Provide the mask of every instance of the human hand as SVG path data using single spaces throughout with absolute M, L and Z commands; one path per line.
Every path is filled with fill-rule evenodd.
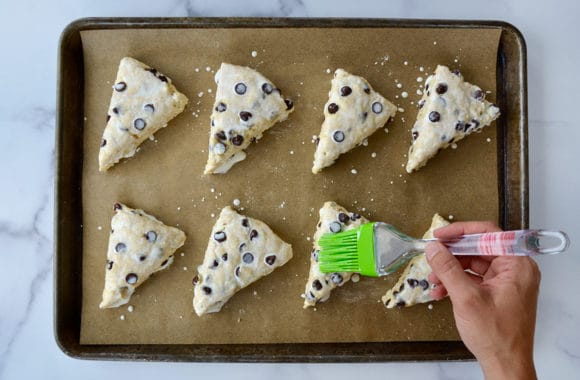
M 478 360 L 487 379 L 536 379 L 533 361 L 533 344 L 540 277 L 540 272 L 535 261 L 528 257 L 488 256 L 454 256 L 439 242 L 427 244 L 426 255 L 433 272 L 428 279 L 437 286 L 431 291 L 432 298 L 439 299 L 448 294 L 452 303 L 454 316 L 459 333 L 464 343 Z M 434 231 L 434 237 L 442 239 L 455 238 L 465 234 L 470 234 L 501 231 L 496 225 L 490 222 L 458 222 Z

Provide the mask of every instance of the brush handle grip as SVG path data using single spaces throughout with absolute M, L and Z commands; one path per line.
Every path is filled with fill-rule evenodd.
M 514 231 L 505 231 L 479 234 L 465 235 L 459 238 L 451 240 L 440 240 L 449 250 L 453 255 L 471 255 L 482 256 L 486 255 L 499 256 L 533 256 L 543 254 L 554 254 L 562 252 L 568 248 L 570 243 L 567 235 L 560 231 L 534 230 L 518 230 Z M 435 241 L 439 239 L 428 239 L 431 241 Z

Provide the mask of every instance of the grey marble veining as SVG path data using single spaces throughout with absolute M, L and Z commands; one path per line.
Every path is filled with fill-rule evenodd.
M 379 1 L 253 0 L 245 1 L 229 0 L 215 1 L 181 0 L 154 2 L 149 0 L 107 1 L 52 0 L 41 2 L 30 0 L 2 0 L 0 4 L 0 36 L 2 51 L 0 110 L 0 158 L 3 165 L 0 192 L 0 259 L 2 271 L 0 288 L 0 379 L 101 379 L 108 376 L 139 378 L 229 378 L 235 375 L 238 379 L 355 378 L 362 373 L 369 378 L 404 377 L 408 379 L 478 379 L 482 377 L 476 363 L 391 363 L 316 365 L 145 363 L 90 362 L 70 359 L 60 352 L 52 337 L 52 256 L 55 89 L 56 85 L 56 57 L 59 34 L 68 23 L 77 18 L 93 16 L 197 16 L 343 17 L 500 19 L 513 23 L 525 34 L 528 49 L 529 91 L 530 204 L 531 226 L 558 228 L 568 231 L 573 241 L 571 252 L 559 258 L 538 258 L 543 275 L 539 306 L 535 353 L 538 372 L 541 378 L 569 378 L 580 373 L 580 302 L 573 291 L 580 269 L 578 250 L 580 202 L 577 193 L 580 188 L 580 173 L 575 144 L 580 140 L 575 93 L 580 57 L 578 46 L 580 3 L 574 0 L 553 2 L 513 0 L 506 1 L 466 2 L 458 0 L 424 1 L 415 0 Z

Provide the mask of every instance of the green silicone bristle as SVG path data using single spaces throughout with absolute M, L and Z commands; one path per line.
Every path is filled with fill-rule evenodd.
M 322 235 L 318 241 L 320 247 L 320 251 L 318 257 L 320 271 L 324 273 L 341 272 L 356 272 L 368 276 L 377 276 L 374 259 L 374 237 L 373 223 L 368 223 L 360 226 L 359 228 L 333 234 L 329 233 Z

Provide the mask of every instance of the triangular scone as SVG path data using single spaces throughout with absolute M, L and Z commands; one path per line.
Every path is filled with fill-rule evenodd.
M 111 234 L 109 240 L 107 256 L 105 282 L 100 308 L 111 308 L 126 304 L 137 287 L 147 280 L 153 273 L 168 268 L 173 261 L 173 253 L 184 244 L 186 236 L 181 230 L 166 225 L 152 216 L 139 209 L 132 209 L 125 205 L 116 203 L 114 207 L 115 213 L 111 221 Z
M 349 212 L 344 208 L 334 202 L 325 202 L 319 213 L 320 217 L 314 237 L 313 249 L 311 254 L 309 275 L 304 294 L 304 308 L 315 306 L 317 302 L 325 302 L 330 296 L 331 291 L 335 288 L 343 285 L 351 279 L 353 272 L 322 273 L 319 269 L 318 256 L 319 249 L 318 240 L 322 235 L 330 232 L 334 233 L 354 229 L 369 221 L 358 214 Z
M 217 87 L 215 102 L 211 117 L 211 124 L 209 142 L 209 154 L 204 173 L 226 173 L 234 164 L 245 159 L 246 155 L 244 151 L 251 143 L 261 138 L 264 132 L 278 122 L 284 121 L 293 110 L 293 104 L 291 100 L 282 98 L 281 93 L 277 86 L 260 73 L 250 68 L 223 63 L 215 76 Z
M 432 270 L 427 261 L 425 254 L 420 254 L 410 261 L 397 282 L 382 298 L 382 302 L 387 308 L 402 307 L 408 307 L 416 304 L 429 302 L 434 300 L 430 295 L 432 287 L 428 279 L 428 277 Z M 450 223 L 439 215 L 435 214 L 432 219 L 431 225 L 429 229 L 423 236 L 424 239 L 428 239 L 433 238 L 433 231 Z
M 198 274 L 194 279 L 195 286 L 193 304 L 196 314 L 200 316 L 207 313 L 219 312 L 223 306 L 236 292 L 270 273 L 287 262 L 292 258 L 292 246 L 281 239 L 264 223 L 258 220 L 241 215 L 228 206 L 223 209 L 213 228 L 205 254 L 203 264 L 198 267 Z
M 325 119 L 322 125 L 313 163 L 312 172 L 316 174 L 326 167 L 331 166 L 340 155 L 347 152 L 364 142 L 363 140 L 385 125 L 389 118 L 394 116 L 397 110 L 396 106 L 372 89 L 370 85 L 364 78 L 350 74 L 342 69 L 336 69 L 329 94 L 329 99 L 324 108 Z
M 477 86 L 464 81 L 458 70 L 452 72 L 445 66 L 438 66 L 434 74 L 426 79 L 423 96 L 418 105 L 420 109 L 415 123 L 412 129 L 412 144 L 410 148 L 406 169 L 408 173 L 420 168 L 441 149 L 445 148 L 475 131 L 479 131 L 499 117 L 500 111 L 498 107 L 485 100 L 485 93 Z
M 187 97 L 176 90 L 170 79 L 156 70 L 132 58 L 125 57 L 120 61 L 107 116 L 107 123 L 104 131 L 99 154 L 99 171 L 105 171 L 124 158 L 133 156 L 140 144 L 160 129 L 166 127 L 168 122 L 183 111 L 188 101 Z

